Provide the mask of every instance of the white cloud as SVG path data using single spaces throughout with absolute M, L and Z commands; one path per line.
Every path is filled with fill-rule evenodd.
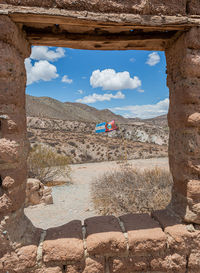
M 137 105 L 131 106 L 117 107 L 110 109 L 112 111 L 118 114 L 120 114 L 124 116 L 125 117 L 133 118 L 134 117 L 143 118 L 143 119 L 147 118 L 151 118 L 162 115 L 167 114 L 169 105 L 169 99 L 167 98 L 163 100 L 158 102 L 158 103 L 150 105 Z
M 92 74 L 90 78 L 90 83 L 93 88 L 102 87 L 103 90 L 112 90 L 131 89 L 135 89 L 141 86 L 141 81 L 136 75 L 132 78 L 130 77 L 130 73 L 126 71 L 117 73 L 114 69 L 107 69 L 100 71 L 101 70 L 96 70 L 92 72 Z
M 86 96 L 81 99 L 76 100 L 76 102 L 85 103 L 94 103 L 98 101 L 110 101 L 112 99 L 124 99 L 125 97 L 125 95 L 121 92 L 120 91 L 115 94 L 116 95 L 110 94 L 102 94 L 104 95 L 93 93 L 92 95 Z
M 30 58 L 36 60 L 42 60 L 55 61 L 65 56 L 65 51 L 64 49 L 59 47 L 54 50 L 50 49 L 46 46 L 35 46 L 32 48 L 32 52 Z
M 83 79 L 84 79 L 88 78 L 85 76 L 80 77 Z
M 65 83 L 71 84 L 73 81 L 72 79 L 69 79 L 67 75 L 65 75 L 63 76 L 61 81 Z
M 159 63 L 160 61 L 160 57 L 158 53 L 156 52 L 154 52 L 148 55 L 148 60 L 147 58 L 146 64 L 150 65 L 148 66 L 153 66 Z
M 35 62 L 33 66 L 29 57 L 25 60 L 25 64 L 27 75 L 27 85 L 29 85 L 35 82 L 37 82 L 41 80 L 46 81 L 50 81 L 58 77 L 57 70 L 56 66 L 55 66 L 47 61 L 45 60 L 40 60 L 39 62 Z
M 83 94 L 84 92 L 84 91 L 80 89 L 76 91 L 80 94 Z
M 128 59 L 130 60 L 130 62 L 134 63 L 136 61 L 135 58 L 131 57 L 133 58 Z

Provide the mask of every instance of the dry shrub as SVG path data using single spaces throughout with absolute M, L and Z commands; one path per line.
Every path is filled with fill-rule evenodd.
M 57 153 L 53 150 L 52 149 L 45 146 L 39 145 L 35 145 L 31 150 L 29 154 L 28 161 L 28 177 L 32 178 L 36 178 L 40 180 L 42 183 L 46 183 L 53 180 L 55 176 L 59 175 L 63 172 L 65 172 L 66 176 L 70 179 L 70 174 L 71 170 L 69 165 L 71 160 L 69 156 L 62 155 Z
M 156 209 L 162 209 L 166 207 L 170 201 L 171 197 L 172 178 L 170 173 L 168 171 L 157 168 L 149 170 L 140 171 L 131 167 L 122 166 L 119 171 L 111 171 L 106 173 L 102 176 L 95 180 L 95 181 L 92 185 L 92 197 L 95 209 L 101 214 L 104 215 L 112 214 L 117 215 L 124 213 L 142 213 L 149 212 Z

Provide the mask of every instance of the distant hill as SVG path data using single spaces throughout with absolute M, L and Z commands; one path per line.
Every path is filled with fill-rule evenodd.
M 46 145 L 59 153 L 70 156 L 72 163 L 94 162 L 110 160 L 121 160 L 125 155 L 125 150 L 127 150 L 127 158 L 130 159 L 167 156 L 168 130 L 166 116 L 143 120 L 138 118 L 125 118 L 119 115 L 114 114 L 109 109 L 99 110 L 86 104 L 66 102 L 64 103 L 48 97 L 35 97 L 27 95 L 26 99 L 27 125 L 28 137 L 31 145 L 40 144 Z M 118 130 L 109 133 L 101 134 L 95 134 L 95 124 L 99 122 L 114 120 L 120 125 Z M 124 146 L 122 139 L 126 139 L 126 149 Z
M 34 117 L 53 119 L 66 120 L 70 121 L 97 122 L 108 121 L 114 119 L 116 122 L 124 124 L 130 124 L 141 121 L 144 122 L 157 124 L 167 122 L 166 115 L 164 116 L 153 118 L 155 119 L 142 120 L 138 118 L 125 118 L 119 115 L 117 115 L 110 111 L 109 109 L 99 110 L 93 107 L 89 106 L 85 104 L 78 103 L 64 102 L 64 103 L 52 98 L 48 97 L 37 97 L 26 95 L 26 108 L 27 116 Z
M 53 119 L 57 119 L 73 121 L 94 122 L 98 122 L 115 119 L 118 123 L 129 123 L 129 120 L 113 113 L 109 109 L 102 110 L 98 110 L 95 108 L 84 104 L 78 103 L 65 102 L 65 103 L 59 101 L 48 97 L 37 97 L 26 95 L 26 108 L 27 116 L 45 118 Z

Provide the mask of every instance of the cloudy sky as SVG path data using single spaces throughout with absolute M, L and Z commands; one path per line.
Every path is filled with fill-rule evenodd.
M 27 74 L 27 94 L 35 96 L 48 96 L 64 102 L 68 101 L 84 103 L 99 109 L 103 109 L 107 108 L 116 113 L 128 117 L 132 117 L 149 118 L 161 115 L 166 114 L 168 110 L 169 98 L 168 100 L 169 92 L 166 83 L 166 64 L 165 57 L 163 52 L 138 51 L 101 51 L 79 50 L 65 48 L 45 47 L 33 47 L 30 58 L 26 59 L 25 63 Z

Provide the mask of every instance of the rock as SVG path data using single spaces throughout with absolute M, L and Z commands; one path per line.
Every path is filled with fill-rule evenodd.
M 189 224 L 191 225 L 187 225 L 186 228 L 189 232 L 195 232 L 195 228 L 194 228 L 193 224 Z
M 26 200 L 25 205 L 26 207 L 29 206 L 40 204 L 52 204 L 53 202 L 52 193 L 52 189 L 48 187 L 46 187 L 37 179 L 30 178 L 27 180 L 26 195 Z

